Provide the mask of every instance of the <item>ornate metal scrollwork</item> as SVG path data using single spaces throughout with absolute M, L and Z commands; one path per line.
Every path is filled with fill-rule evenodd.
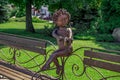
M 28 54 L 30 53 L 25 50 L 20 49 L 12 47 L 10 47 L 8 51 L 9 51 L 10 56 L 9 57 L 5 55 L 5 54 L 4 50 L 0 49 L 0 54 L 5 57 L 3 59 L 0 55 L 0 59 L 3 60 L 5 60 L 6 59 L 9 63 L 14 64 L 21 65 L 30 63 L 31 61 L 35 64 L 34 65 L 24 66 L 23 67 L 27 69 L 31 70 L 35 68 L 37 68 L 37 70 L 36 70 L 34 75 L 33 75 L 32 79 L 34 79 L 35 75 L 37 80 L 37 78 L 43 80 L 46 78 L 53 79 L 53 78 L 54 77 L 55 79 L 62 80 L 69 80 L 68 75 L 66 73 L 67 68 L 64 66 L 67 66 L 67 62 L 68 64 L 71 58 L 72 60 L 72 57 L 74 57 L 82 64 L 74 63 L 75 62 L 71 60 L 73 63 L 69 66 L 72 67 L 68 70 L 71 70 L 71 74 L 74 74 L 72 75 L 78 78 L 84 75 L 87 77 L 88 77 L 89 80 L 92 80 L 92 77 L 88 74 L 87 69 L 90 68 L 98 73 L 98 74 L 101 78 L 101 80 L 106 80 L 113 77 L 120 77 L 120 75 L 117 75 L 106 77 L 97 69 L 94 67 L 85 65 L 83 61 L 84 57 L 83 55 L 81 58 L 81 54 L 78 54 L 77 51 L 78 51 L 84 48 L 84 49 L 86 48 L 92 50 L 99 50 L 97 49 L 87 47 L 83 47 L 75 49 L 71 55 L 67 57 L 64 57 L 60 58 L 61 60 L 60 59 L 61 63 L 60 61 L 62 68 L 61 73 L 58 75 L 53 76 L 53 77 L 48 77 L 49 76 L 48 73 L 50 72 L 48 71 L 56 70 L 56 68 L 53 64 L 53 67 L 52 65 L 50 69 L 45 71 L 41 71 L 40 69 L 43 64 L 45 64 L 45 63 L 47 59 L 50 54 L 48 53 L 52 53 L 55 49 L 51 49 L 46 52 L 46 55 L 42 55 L 38 54 L 34 55 Z M 20 60 L 18 59 L 22 56 L 23 56 L 23 54 L 27 56 L 30 59 L 24 60 L 26 61 Z M 38 59 L 35 58 L 39 58 L 41 55 L 43 59 L 40 63 Z M 46 76 L 44 75 L 48 75 L 48 76 Z M 1 76 L 0 78 L 2 78 Z
M 64 67 L 68 64 L 66 63 L 70 63 L 67 61 L 70 61 L 71 57 L 75 57 L 79 63 L 80 61 L 81 63 L 82 64 L 74 63 L 74 60 L 72 65 L 71 66 L 70 64 L 72 73 L 75 77 L 79 78 L 84 75 L 90 80 L 94 80 L 92 77 L 92 75 L 91 77 L 87 71 L 89 71 L 86 69 L 91 68 L 89 69 L 94 70 L 94 73 L 95 71 L 97 76 L 97 73 L 100 78 L 98 79 L 102 80 L 106 80 L 113 77 L 113 78 L 116 77 L 120 77 L 120 75 L 117 75 L 106 77 L 101 73 L 103 72 L 98 71 L 100 70 L 95 67 L 89 66 L 84 64 L 84 59 L 83 61 L 84 57 L 85 56 L 81 57 L 81 55 L 76 53 L 78 51 L 82 49 L 86 49 L 89 50 L 87 49 L 94 51 L 92 50 L 96 50 L 99 51 L 100 49 L 93 48 L 87 47 L 80 47 L 82 48 L 78 48 L 72 52 L 74 53 L 68 57 L 62 57 L 61 60 L 62 70 L 60 76 L 59 74 L 57 78 L 56 76 L 56 79 L 61 80 L 69 80 L 71 79 L 67 77 L 69 76 L 67 75 L 65 70 L 69 68 L 67 67 L 68 68 Z M 35 74 L 39 73 L 41 74 L 45 71 L 40 71 L 40 70 Z M 50 70 L 46 70 L 46 71 L 53 70 L 53 69 L 48 69 Z M 57 68 L 53 68 L 55 69 Z

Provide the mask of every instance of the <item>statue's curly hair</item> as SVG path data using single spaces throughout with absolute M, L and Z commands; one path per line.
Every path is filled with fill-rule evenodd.
M 57 21 L 58 17 L 62 15 L 66 15 L 68 19 L 68 21 L 69 21 L 71 17 L 69 12 L 66 12 L 68 11 L 64 9 L 60 9 L 54 13 L 53 16 L 53 22 L 55 23 Z

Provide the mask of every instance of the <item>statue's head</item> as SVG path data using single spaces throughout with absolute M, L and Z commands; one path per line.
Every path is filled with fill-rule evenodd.
M 60 9 L 54 13 L 53 16 L 53 21 L 58 27 L 62 27 L 66 26 L 69 22 L 70 18 L 70 16 L 69 12 L 68 12 L 64 9 Z

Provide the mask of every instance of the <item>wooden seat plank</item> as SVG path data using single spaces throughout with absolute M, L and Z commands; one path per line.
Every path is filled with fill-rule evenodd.
M 0 69 L 1 68 L 7 71 L 14 72 L 12 73 L 16 74 L 21 77 L 27 79 L 31 79 L 31 76 L 25 74 L 15 70 L 8 68 L 4 66 L 0 65 Z
M 46 47 L 46 41 L 39 41 L 27 39 L 23 38 L 17 37 L 6 35 L 1 35 L 0 33 L 0 38 L 3 40 L 7 40 L 11 42 L 22 44 L 30 46 L 28 45 L 37 46 L 44 48 Z
M 46 50 L 42 48 L 35 47 L 31 46 L 32 45 L 27 46 L 24 44 L 20 44 L 11 42 L 4 40 L 0 40 L 0 44 L 2 44 L 14 47 L 19 49 L 23 49 L 35 52 L 42 54 L 45 54 L 46 52 Z
M 94 52 L 87 50 L 86 49 L 84 55 L 88 57 L 101 59 L 104 60 L 106 60 L 114 62 L 120 63 L 120 55 L 109 54 L 107 53 L 98 52 Z
M 113 71 L 120 72 L 120 65 L 116 64 L 109 63 L 95 60 L 86 58 L 84 58 L 84 64 L 91 66 L 93 66 L 105 69 Z M 104 55 L 103 54 L 103 56 L 104 56 Z
M 30 80 L 31 78 L 31 76 L 25 74 L 11 69 L 3 66 L 0 66 L 0 73 L 6 76 L 16 80 Z
M 13 80 L 21 80 L 21 79 L 13 75 L 9 75 L 11 74 L 5 72 L 1 70 L 0 69 L 0 73 L 2 73 L 2 75 L 7 75 L 7 77 Z

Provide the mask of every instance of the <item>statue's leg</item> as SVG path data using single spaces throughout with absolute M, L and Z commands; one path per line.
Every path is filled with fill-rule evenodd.
M 60 57 L 69 56 L 70 52 L 69 49 L 59 49 L 61 50 L 56 50 L 50 57 L 46 63 L 42 68 L 42 70 L 44 70 L 48 69 L 51 62 L 53 61 L 58 69 L 59 65 L 59 63 L 57 59 L 57 57 Z
M 60 66 L 59 63 L 58 59 L 56 58 L 55 57 L 53 61 L 56 67 Z
M 60 73 L 62 69 L 62 65 L 61 67 L 57 58 L 58 57 L 64 57 L 69 56 L 72 51 L 68 49 L 62 49 L 64 50 L 60 50 L 59 52 L 52 54 L 56 56 L 53 60 L 53 61 L 56 66 L 57 70 L 56 69 L 56 74 L 60 74 Z
M 55 56 L 53 54 L 57 53 L 58 51 L 57 49 L 56 51 L 52 53 L 50 57 L 45 64 L 41 69 L 41 70 L 45 70 L 49 68 L 50 67 L 50 63 L 53 61 L 54 61 L 55 65 L 58 66 L 59 65 L 58 60 L 53 60 L 55 58 Z

